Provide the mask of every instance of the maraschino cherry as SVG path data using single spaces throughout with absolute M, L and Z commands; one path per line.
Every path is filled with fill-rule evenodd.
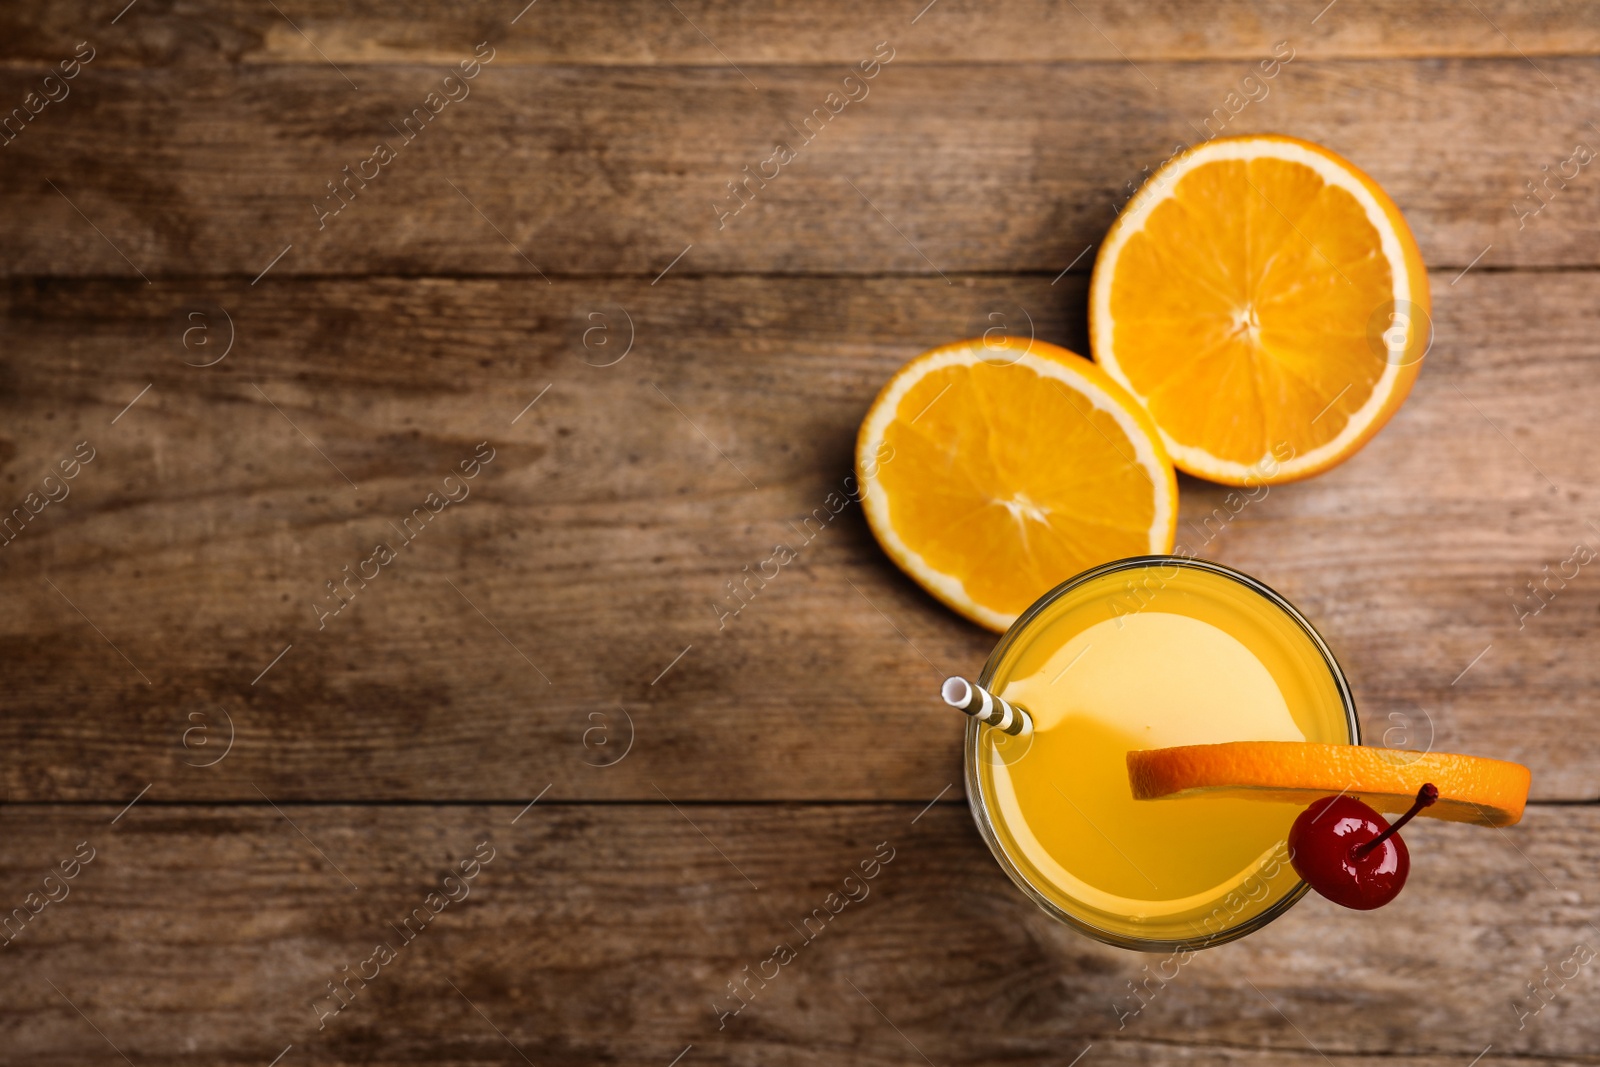
M 1431 783 L 1422 786 L 1412 807 L 1392 825 L 1365 803 L 1346 795 L 1317 799 L 1295 820 L 1288 838 L 1291 863 L 1301 878 L 1322 895 L 1337 904 L 1356 910 L 1371 910 L 1389 903 L 1402 890 L 1409 872 L 1409 854 L 1397 831 L 1438 798 L 1438 789 Z

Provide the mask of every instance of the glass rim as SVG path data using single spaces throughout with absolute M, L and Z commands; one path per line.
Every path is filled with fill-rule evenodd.
M 1204 938 L 1172 939 L 1130 937 L 1100 929 L 1071 914 L 1043 893 L 1016 867 L 1000 842 L 979 781 L 979 736 L 983 726 L 971 718 L 965 731 L 964 776 L 970 812 L 993 857 L 1015 885 L 1049 916 L 1100 942 L 1127 949 L 1152 952 L 1194 950 L 1222 945 L 1252 933 L 1284 914 L 1309 891 L 1309 887 L 1302 879 L 1271 906 L 1236 926 Z M 1334 681 L 1345 713 L 1349 744 L 1361 745 L 1360 723 L 1349 684 L 1332 650 L 1306 617 L 1283 596 L 1260 580 L 1214 561 L 1188 556 L 1156 554 L 1123 558 L 1088 569 L 1052 588 L 1029 606 L 1003 634 L 985 662 L 977 683 L 988 687 L 1001 660 L 1030 624 L 1055 602 L 1073 590 L 1104 575 L 1167 563 L 1207 572 L 1238 582 L 1274 605 L 1297 624 L 1318 651 Z

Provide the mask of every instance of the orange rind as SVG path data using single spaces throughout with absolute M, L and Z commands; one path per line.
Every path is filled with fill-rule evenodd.
M 1209 796 L 1306 803 L 1330 795 L 1353 795 L 1380 812 L 1403 812 L 1412 806 L 1422 785 L 1430 782 L 1440 790 L 1437 802 L 1421 811 L 1423 816 L 1490 826 L 1508 826 L 1520 821 L 1530 788 L 1531 772 L 1521 764 L 1475 756 L 1304 742 L 1249 741 L 1129 751 L 1126 757 L 1134 799 L 1152 800 Z

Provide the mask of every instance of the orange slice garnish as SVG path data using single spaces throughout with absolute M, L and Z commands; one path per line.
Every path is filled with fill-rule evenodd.
M 1178 469 L 1226 484 L 1271 484 L 1306 477 L 1337 465 L 1360 449 L 1398 409 L 1411 387 L 1431 339 L 1429 284 L 1419 250 L 1397 207 L 1370 177 L 1326 148 L 1296 139 L 1271 135 L 1213 139 L 1175 158 L 1155 173 L 1118 217 L 1099 251 L 1091 284 L 1089 321 L 1093 357 L 1151 414 Z
M 1357 797 L 1380 812 L 1403 812 L 1412 805 L 1422 784 L 1432 782 L 1439 790 L 1439 801 L 1420 812 L 1424 816 L 1491 826 L 1508 826 L 1520 821 L 1531 783 L 1530 769 L 1512 762 L 1474 756 L 1304 742 L 1233 742 L 1129 751 L 1126 759 L 1134 799 L 1148 800 L 1208 796 L 1308 803 L 1322 796 L 1343 794 Z
M 1034 339 L 992 337 L 937 347 L 907 364 L 881 391 L 860 426 L 856 462 L 865 517 L 886 554 L 930 593 L 979 625 L 1003 631 L 1039 596 L 1085 569 L 1122 557 L 1170 552 L 1175 531 L 1177 495 L 1175 474 L 1149 418 L 1101 368 L 1066 350 Z

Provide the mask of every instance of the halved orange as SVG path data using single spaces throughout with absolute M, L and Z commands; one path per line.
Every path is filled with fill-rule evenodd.
M 1177 468 L 1223 484 L 1273 484 L 1315 475 L 1349 458 L 1374 435 L 1404 402 L 1432 339 L 1427 275 L 1417 245 L 1396 205 L 1370 177 L 1328 149 L 1292 137 L 1261 135 L 1210 140 L 1170 160 L 1147 181 L 1114 222 L 1097 256 L 1090 292 L 1090 333 L 1093 358 L 1150 413 Z
M 1439 790 L 1439 801 L 1421 811 L 1424 816 L 1491 826 L 1513 825 L 1522 817 L 1531 781 L 1530 770 L 1521 764 L 1474 756 L 1303 742 L 1232 742 L 1127 752 L 1127 764 L 1134 798 L 1144 800 L 1205 796 L 1285 801 L 1307 804 L 1320 797 L 1340 794 L 1356 796 L 1380 812 L 1401 812 L 1410 808 L 1423 784 L 1432 782 Z
M 856 461 L 864 513 L 877 540 L 895 563 L 933 595 L 972 621 L 1003 631 L 1041 594 L 1087 568 L 1125 556 L 1170 552 L 1176 528 L 1176 477 L 1151 421 L 1114 381 L 1083 357 L 1035 339 L 990 336 L 935 348 L 910 362 L 883 388 L 860 426 Z

